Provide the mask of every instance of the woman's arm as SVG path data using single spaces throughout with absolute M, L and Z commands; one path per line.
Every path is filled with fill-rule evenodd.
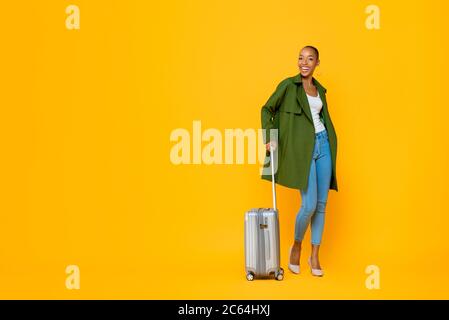
M 263 137 L 264 144 L 267 145 L 267 149 L 269 150 L 268 144 L 270 141 L 270 129 L 279 129 L 275 123 L 276 118 L 278 115 L 278 111 L 287 90 L 288 81 L 283 81 L 279 83 L 275 90 L 261 109 L 261 117 L 262 129 L 265 129 L 265 133 Z

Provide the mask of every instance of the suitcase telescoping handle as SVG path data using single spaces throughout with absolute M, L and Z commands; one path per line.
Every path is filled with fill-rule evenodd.
M 276 191 L 275 182 L 274 165 L 274 161 L 273 148 L 270 141 L 270 162 L 272 177 L 272 185 L 273 203 L 273 207 L 275 211 L 276 209 Z

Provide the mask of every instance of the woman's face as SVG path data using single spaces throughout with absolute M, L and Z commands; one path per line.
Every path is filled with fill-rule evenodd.
M 315 67 L 319 65 L 319 61 L 317 58 L 314 50 L 310 48 L 306 47 L 301 50 L 300 55 L 298 61 L 298 65 L 300 72 L 303 77 L 307 77 L 313 75 L 313 74 Z

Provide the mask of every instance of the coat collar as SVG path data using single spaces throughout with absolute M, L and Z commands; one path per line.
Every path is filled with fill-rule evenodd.
M 300 72 L 293 77 L 293 82 L 299 85 L 300 83 L 302 86 L 302 77 Z M 320 84 L 313 76 L 312 79 L 313 84 L 317 86 L 317 87 L 322 89 L 325 94 L 327 90 L 327 89 Z

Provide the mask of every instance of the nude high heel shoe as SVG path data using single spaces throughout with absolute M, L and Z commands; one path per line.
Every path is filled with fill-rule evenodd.
M 296 274 L 299 274 L 300 272 L 300 267 L 299 265 L 291 264 L 290 261 L 291 254 L 293 246 L 290 247 L 289 260 L 288 267 L 290 271 Z
M 324 273 L 322 269 L 318 269 L 312 268 L 311 261 L 311 257 L 309 257 L 308 261 L 309 267 L 310 265 L 312 275 L 321 277 L 322 275 L 323 277 Z

